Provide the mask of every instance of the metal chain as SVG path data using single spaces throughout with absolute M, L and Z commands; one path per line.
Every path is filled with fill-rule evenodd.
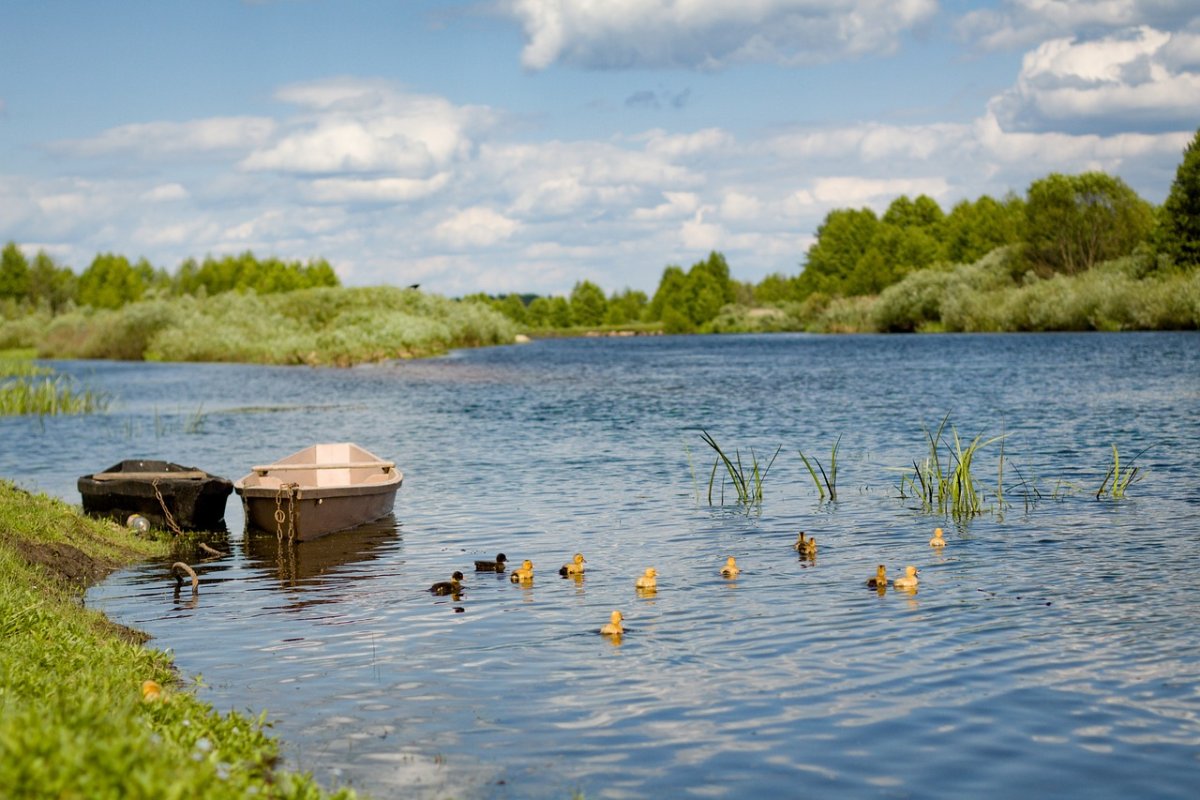
M 299 483 L 281 483 L 276 494 L 276 509 L 274 515 L 276 526 L 277 540 L 282 542 L 284 533 L 283 524 L 286 518 L 288 523 L 287 528 L 288 539 L 289 543 L 294 542 L 296 525 L 295 508 L 294 502 L 295 498 L 295 492 L 299 487 Z M 288 508 L 286 514 L 282 509 L 282 500 L 286 493 L 288 501 Z
M 168 508 L 162 495 L 158 487 L 158 480 L 156 477 L 152 482 L 152 487 L 154 491 L 164 515 L 168 527 L 175 536 L 181 536 L 182 532 L 180 528 L 177 524 Z

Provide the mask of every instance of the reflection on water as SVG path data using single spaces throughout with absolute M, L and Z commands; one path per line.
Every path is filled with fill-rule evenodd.
M 386 797 L 465 797 L 828 796 L 1003 797 L 1083 792 L 1092 797 L 1191 797 L 1200 774 L 1200 606 L 1195 588 L 1200 537 L 1200 338 L 1193 333 L 1107 336 L 695 337 L 563 341 L 459 353 L 445 359 L 348 370 L 280 369 L 231 365 L 61 364 L 122 399 L 113 416 L 93 420 L 0 421 L 0 474 L 77 501 L 62 463 L 112 463 L 125 457 L 164 457 L 234 477 L 267 455 L 322 441 L 356 441 L 405 469 L 393 521 L 297 546 L 241 535 L 241 509 L 231 502 L 229 554 L 196 564 L 200 594 L 175 596 L 168 562 L 129 569 L 89 592 L 87 602 L 171 648 L 183 673 L 204 675 L 203 696 L 219 708 L 268 709 L 290 764 Z M 897 497 L 894 474 L 928 449 L 921 429 L 948 414 L 964 436 L 1006 434 L 1005 459 L 1042 490 L 1042 501 L 964 522 L 928 515 Z M 767 480 L 761 509 L 707 506 L 701 428 L 744 453 L 783 449 Z M 1115 442 L 1127 454 L 1152 446 L 1138 461 L 1148 475 L 1122 503 L 1094 499 Z M 796 451 L 820 452 L 841 435 L 837 503 L 820 503 Z M 530 584 L 470 568 L 500 552 L 538 565 Z M 920 569 L 919 592 L 868 589 L 863 583 L 881 562 L 895 578 L 911 563 Z M 207 417 L 199 435 L 166 424 L 160 436 L 144 421 L 203 406 Z M 431 596 L 428 588 L 458 568 L 467 575 L 460 598 Z M 577 581 L 555 573 L 577 550 L 587 554 L 587 575 Z M 614 609 L 623 612 L 625 632 L 618 643 L 598 632 Z M 819 558 L 796 557 L 800 529 L 820 540 Z M 658 571 L 656 592 L 639 593 L 634 583 L 650 564 Z M 984 449 L 975 464 L 993 482 L 998 451 Z M 733 580 L 719 574 L 730 555 L 742 570 Z M 928 546 L 934 527 L 945 528 L 945 547 Z

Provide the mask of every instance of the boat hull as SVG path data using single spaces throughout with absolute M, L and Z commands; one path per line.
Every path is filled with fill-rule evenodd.
M 111 519 L 123 524 L 135 513 L 145 517 L 156 527 L 168 530 L 171 526 L 166 513 L 181 530 L 200 531 L 221 531 L 226 529 L 224 517 L 227 500 L 233 490 L 233 484 L 228 479 L 210 474 L 194 468 L 163 461 L 130 459 L 121 462 L 102 472 L 81 476 L 77 482 L 84 512 L 91 516 Z
M 254 467 L 250 473 L 234 483 L 234 489 L 242 499 L 248 531 L 263 531 L 289 540 L 306 541 L 374 521 L 392 512 L 396 494 L 404 478 L 391 462 L 385 462 L 355 444 L 316 444 L 270 465 Z

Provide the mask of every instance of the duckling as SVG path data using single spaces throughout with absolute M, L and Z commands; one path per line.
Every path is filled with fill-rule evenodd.
M 645 570 L 644 574 L 636 579 L 636 588 L 643 590 L 654 590 L 658 587 L 656 581 L 657 573 L 656 568 L 650 567 Z
M 464 578 L 463 573 L 459 571 L 454 571 L 449 582 L 438 582 L 433 584 L 429 590 L 432 594 L 441 596 L 448 595 L 456 595 L 460 593 L 462 589 L 461 582 Z
M 510 574 L 510 581 L 514 583 L 531 583 L 533 579 L 533 564 L 531 560 L 525 559 L 522 563 L 521 567 L 513 570 Z
M 943 529 L 939 527 L 935 529 L 934 534 L 929 543 L 930 546 L 937 547 L 941 547 L 946 545 L 946 541 L 943 537 Z
M 885 588 L 888 582 L 885 565 L 880 564 L 877 568 L 877 572 L 875 576 L 866 580 L 866 586 L 870 588 Z
M 163 698 L 163 690 L 161 685 L 157 682 L 153 680 L 144 680 L 141 686 L 142 696 L 144 702 L 152 702 L 157 701 Z
M 584 571 L 584 565 L 586 561 L 584 557 L 581 553 L 576 553 L 573 558 L 573 561 L 562 566 L 559 571 L 560 576 L 564 577 L 582 575 Z
M 893 581 L 893 587 L 897 589 L 914 590 L 918 589 L 918 571 L 916 567 L 912 565 L 907 565 L 905 571 L 906 575 Z
M 729 556 L 726 563 L 721 569 L 719 573 L 723 576 L 732 578 L 737 576 L 741 571 L 736 562 L 735 557 Z
M 792 548 L 802 554 L 807 550 L 808 542 L 804 531 L 800 531 L 797 539 Z
M 805 549 L 800 552 L 800 557 L 815 561 L 817 549 L 816 537 L 809 537 L 805 543 Z
M 476 571 L 504 572 L 507 569 L 505 563 L 507 559 L 504 553 L 498 553 L 494 561 L 482 560 L 475 560 L 474 563 Z
M 600 634 L 608 636 L 619 637 L 624 633 L 622 624 L 623 618 L 622 613 L 618 610 L 614 610 L 610 617 L 610 622 L 605 624 L 600 630 Z

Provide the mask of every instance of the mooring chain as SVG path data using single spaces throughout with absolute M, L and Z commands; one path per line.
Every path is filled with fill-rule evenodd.
M 288 540 L 290 544 L 294 541 L 296 524 L 294 503 L 296 491 L 299 487 L 299 483 L 282 483 L 279 487 L 276 494 L 276 509 L 274 515 L 276 526 L 277 540 L 283 542 L 283 524 L 286 518 L 288 523 L 287 528 Z M 288 508 L 285 513 L 282 507 L 282 500 L 286 493 L 288 501 Z
M 162 510 L 168 527 L 175 536 L 181 536 L 182 532 L 180 528 L 177 524 L 168 508 L 162 495 L 158 487 L 158 480 L 156 477 L 152 482 L 152 487 Z

